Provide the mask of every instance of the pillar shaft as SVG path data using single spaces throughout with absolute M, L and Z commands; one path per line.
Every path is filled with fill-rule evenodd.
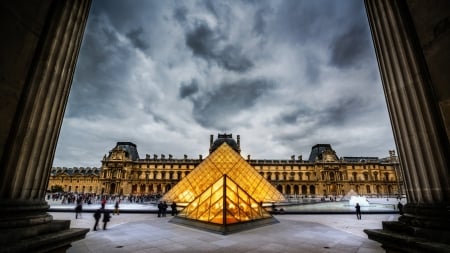
M 0 4 L 1 14 L 1 32 L 5 37 L 1 50 L 2 59 L 0 63 L 0 118 L 2 122 L 0 126 L 0 229 L 3 236 L 0 242 L 0 247 L 8 252 L 23 251 L 36 252 L 42 250 L 56 250 L 56 248 L 67 248 L 71 241 L 82 238 L 88 230 L 76 230 L 69 232 L 66 241 L 55 240 L 52 235 L 42 237 L 38 235 L 51 234 L 69 229 L 70 222 L 63 221 L 59 222 L 53 220 L 46 212 L 48 205 L 45 201 L 45 194 L 59 134 L 70 89 L 90 6 L 90 0 L 67 1 L 49 1 L 36 2 L 20 1 L 4 1 Z M 24 237 L 28 238 L 26 243 L 16 243 Z M 43 241 L 51 239 L 53 244 Z
M 448 154 L 444 153 L 448 150 L 448 138 L 441 135 L 445 132 L 442 123 L 441 114 L 436 104 L 436 96 L 433 89 L 431 80 L 418 43 L 411 28 L 412 24 L 408 19 L 401 1 L 379 0 L 375 1 L 366 1 L 367 11 L 371 28 L 389 112 L 402 168 L 405 179 L 408 201 L 412 203 L 423 204 L 448 203 L 450 195 L 449 180 Z
M 424 33 L 433 30 L 433 26 L 439 23 L 440 17 L 448 21 L 450 13 L 450 6 L 447 1 L 438 0 L 427 3 L 413 0 L 365 0 L 365 4 L 379 67 L 388 109 L 399 156 L 408 202 L 398 222 L 383 222 L 383 230 L 366 230 L 369 238 L 379 241 L 388 252 L 426 252 L 450 250 L 447 239 L 450 235 L 450 213 L 448 208 L 450 204 L 450 179 L 449 132 L 445 130 L 450 128 L 450 91 L 448 87 L 448 71 L 438 71 L 437 62 L 443 66 L 450 64 L 448 49 L 450 34 L 449 29 L 434 37 Z M 443 52 L 437 56 L 436 52 Z

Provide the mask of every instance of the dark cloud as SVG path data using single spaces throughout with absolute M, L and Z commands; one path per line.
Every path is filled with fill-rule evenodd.
M 240 46 L 227 44 L 223 46 L 220 45 L 226 43 L 226 36 L 218 30 L 213 30 L 205 23 L 201 21 L 193 30 L 186 33 L 186 45 L 193 50 L 194 55 L 202 58 L 208 61 L 213 61 L 228 70 L 239 72 L 244 72 L 250 70 L 253 66 L 252 61 L 244 55 Z
M 188 11 L 186 7 L 184 6 L 179 6 L 174 9 L 173 16 L 179 23 L 184 24 L 188 21 L 187 20 L 186 16 Z
M 322 39 L 327 38 L 332 30 L 337 27 L 331 23 L 335 22 L 335 5 L 329 1 L 301 1 L 291 0 L 285 2 L 277 8 L 275 15 L 275 22 L 272 23 L 271 28 L 277 36 L 279 40 L 286 40 L 292 43 L 304 43 L 309 41 L 313 41 L 317 43 L 322 43 Z
M 247 110 L 253 106 L 254 106 L 258 99 L 274 87 L 273 83 L 267 80 L 244 80 L 246 79 L 231 83 L 226 83 L 222 84 L 216 89 L 193 99 L 194 109 L 193 111 L 195 120 L 204 127 L 211 128 L 228 128 L 235 124 L 232 120 L 241 112 Z
M 184 84 L 186 83 L 181 84 L 181 86 L 179 92 L 179 97 L 182 99 L 189 97 L 194 94 L 198 92 L 199 88 L 198 81 L 195 79 L 193 79 L 190 83 Z
M 368 57 L 372 49 L 367 45 L 370 45 L 370 36 L 368 30 L 367 24 L 359 23 L 352 26 L 346 31 L 336 37 L 330 46 L 332 50 L 330 60 L 330 64 L 340 68 L 356 67 L 360 67 L 365 61 Z
M 341 126 L 344 124 L 354 124 L 355 119 L 365 113 L 369 113 L 372 108 L 367 100 L 361 97 L 344 97 L 337 100 L 337 102 L 330 104 L 325 104 L 326 106 L 322 108 L 317 108 L 305 107 L 289 112 L 284 113 L 274 122 L 278 125 L 283 125 L 287 124 L 294 125 L 310 125 L 311 127 L 316 129 L 329 125 L 336 126 Z M 315 125 L 311 126 L 311 122 Z
M 149 46 L 146 41 L 142 39 L 143 29 L 144 28 L 141 27 L 134 29 L 127 33 L 126 35 L 130 40 L 135 47 L 144 51 L 148 49 L 149 47 Z
M 319 118 L 319 124 L 328 124 L 336 126 L 341 126 L 344 124 L 354 124 L 356 118 L 366 112 L 370 109 L 369 105 L 369 101 L 361 97 L 343 97 L 336 102 L 329 105 L 322 111 L 317 114 Z
M 126 59 L 128 59 L 129 49 L 123 47 L 118 40 L 117 36 L 112 28 L 106 25 L 105 20 L 97 16 L 93 16 L 89 21 L 90 28 L 85 34 L 82 49 L 83 53 L 79 58 L 73 83 L 67 110 L 66 117 L 71 117 L 94 118 L 99 116 L 120 117 L 120 112 L 115 109 L 117 102 L 113 100 L 126 92 L 126 87 L 121 85 L 126 75 L 127 70 Z
M 266 31 L 267 26 L 266 22 L 265 17 L 267 14 L 267 10 L 261 8 L 255 12 L 253 19 L 253 29 L 251 30 L 257 34 L 264 34 Z

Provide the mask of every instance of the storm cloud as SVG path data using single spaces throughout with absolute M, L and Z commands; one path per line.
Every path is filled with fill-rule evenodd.
M 194 55 L 205 59 L 205 60 L 214 62 L 228 70 L 242 72 L 248 71 L 249 69 L 253 67 L 253 63 L 244 55 L 241 48 L 237 46 L 225 43 L 225 45 L 221 46 L 226 38 L 225 36 L 209 28 L 206 24 L 202 23 L 197 26 L 193 31 L 189 31 L 186 35 L 186 45 L 193 50 Z
M 388 156 L 388 151 L 395 148 L 363 2 L 359 0 L 321 0 L 251 1 L 247 0 L 203 1 L 148 1 L 94 0 L 86 28 L 55 156 L 54 166 L 99 167 L 101 158 L 112 149 L 117 141 L 130 141 L 136 144 L 140 154 L 171 154 L 178 159 L 185 154 L 191 157 L 208 156 L 209 135 L 225 132 L 241 136 L 242 156 L 249 154 L 256 159 L 289 159 L 293 154 L 308 157 L 312 145 L 329 142 L 340 156 Z

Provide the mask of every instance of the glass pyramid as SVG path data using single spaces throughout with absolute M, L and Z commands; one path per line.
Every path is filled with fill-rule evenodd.
M 284 196 L 263 177 L 235 151 L 226 143 L 224 143 L 211 154 L 190 173 L 174 186 L 170 191 L 165 194 L 161 200 L 171 202 L 175 202 L 181 205 L 185 205 L 191 202 L 205 192 L 205 190 L 214 184 L 225 175 L 246 192 L 258 203 L 276 202 L 285 201 Z
M 272 217 L 269 213 L 263 209 L 261 205 L 246 192 L 228 177 L 225 175 L 208 188 L 199 196 L 190 203 L 180 212 L 179 217 L 182 217 L 207 222 L 218 224 L 230 224 L 250 221 Z
M 284 196 L 263 177 L 235 151 L 227 143 L 223 143 L 200 164 L 168 192 L 164 195 L 161 201 L 173 202 L 186 207 L 170 222 L 186 225 L 224 234 L 278 222 L 275 218 L 262 207 L 262 203 L 285 201 Z

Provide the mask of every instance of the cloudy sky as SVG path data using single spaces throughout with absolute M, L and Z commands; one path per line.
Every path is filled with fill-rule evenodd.
M 388 156 L 388 150 L 395 148 L 385 100 L 367 20 L 362 0 L 331 0 L 309 1 L 294 0 L 190 1 L 145 1 L 93 0 L 55 156 L 54 166 L 79 167 L 100 167 L 102 157 L 112 149 L 118 141 L 130 141 L 136 144 L 141 158 L 148 154 L 172 154 L 175 158 L 207 156 L 210 135 L 226 132 L 241 136 L 241 154 L 245 157 L 249 154 L 256 159 L 288 159 L 293 155 L 302 155 L 306 160 L 313 145 L 319 143 L 330 143 L 339 156 Z

